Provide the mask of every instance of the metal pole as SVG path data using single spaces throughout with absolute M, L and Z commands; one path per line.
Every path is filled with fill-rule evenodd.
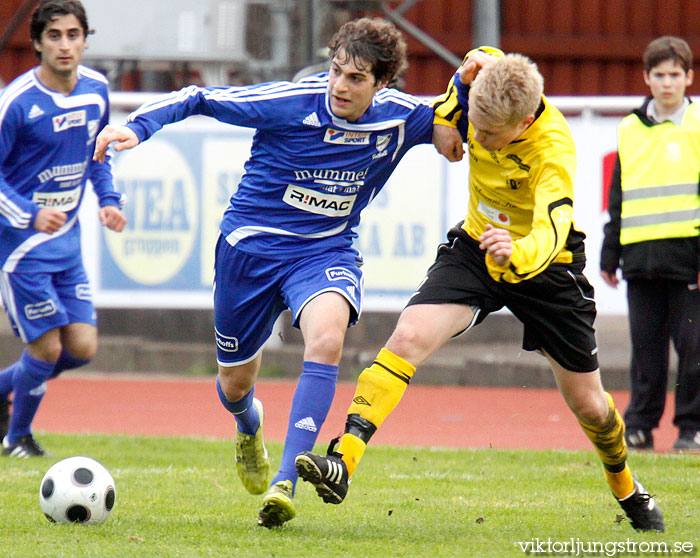
M 473 0 L 472 40 L 473 42 L 472 46 L 475 47 L 486 45 L 496 47 L 500 47 L 500 4 L 499 0 Z
M 455 55 L 439 43 L 402 16 L 384 5 L 382 9 L 387 18 L 406 31 L 434 52 L 452 66 L 457 68 L 461 63 L 461 58 Z
M 14 33 L 19 27 L 29 13 L 33 6 L 36 0 L 25 0 L 21 6 L 17 10 L 0 38 L 0 52 L 4 49 Z

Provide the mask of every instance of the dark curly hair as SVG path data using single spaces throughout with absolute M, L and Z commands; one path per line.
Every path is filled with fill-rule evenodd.
M 329 41 L 330 54 L 331 60 L 337 56 L 343 57 L 342 62 L 352 60 L 359 69 L 371 72 L 377 82 L 384 82 L 388 85 L 394 86 L 399 76 L 407 68 L 406 53 L 406 43 L 401 33 L 391 22 L 378 18 L 362 18 L 345 23 Z
M 30 36 L 32 41 L 40 42 L 42 34 L 47 24 L 57 17 L 67 15 L 74 15 L 78 20 L 83 30 L 85 37 L 92 33 L 89 29 L 87 17 L 85 9 L 79 0 L 42 0 L 34 11 L 32 15 L 30 26 Z M 41 61 L 41 53 L 35 50 L 35 53 Z

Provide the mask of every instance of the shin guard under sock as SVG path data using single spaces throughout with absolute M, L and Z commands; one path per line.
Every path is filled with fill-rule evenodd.
M 630 469 L 626 464 L 627 448 L 624 438 L 624 423 L 616 408 L 610 395 L 606 393 L 609 404 L 609 411 L 607 419 L 603 425 L 597 426 L 580 423 L 584 432 L 594 445 L 604 466 L 606 480 L 614 494 L 618 498 L 624 498 L 633 492 L 634 485 Z
M 350 475 L 355 471 L 372 435 L 399 403 L 415 371 L 415 366 L 383 347 L 372 365 L 363 371 L 358 379 L 355 395 L 348 411 L 345 433 L 341 439 L 338 449 Z
M 338 371 L 338 366 L 313 362 L 305 361 L 295 392 L 289 417 L 288 427 L 279 471 L 271 481 L 271 485 L 282 480 L 291 480 L 295 486 L 298 477 L 295 466 L 295 458 L 300 452 L 313 450 L 318 434 L 326 418 L 334 397 Z

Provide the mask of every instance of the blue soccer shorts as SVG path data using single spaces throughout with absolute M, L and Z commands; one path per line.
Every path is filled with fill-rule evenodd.
M 293 315 L 293 325 L 299 328 L 299 319 L 304 306 L 313 298 L 324 292 L 337 292 L 347 300 L 351 308 L 349 326 L 354 325 L 360 316 L 363 287 L 363 276 L 354 250 L 331 250 L 322 254 L 283 259 L 267 259 L 244 252 L 230 245 L 220 236 L 216 249 L 214 291 L 215 331 L 218 362 L 225 366 L 241 365 L 253 360 L 271 334 L 274 325 L 281 312 L 289 308 Z
M 88 323 L 96 326 L 96 318 L 89 281 L 82 263 L 65 270 L 50 272 L 0 272 L 0 291 L 7 315 L 15 334 L 25 343 L 30 343 L 51 329 L 57 328 L 73 323 Z

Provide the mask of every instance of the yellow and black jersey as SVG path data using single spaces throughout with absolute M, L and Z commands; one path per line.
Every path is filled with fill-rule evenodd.
M 573 223 L 573 198 L 576 163 L 575 145 L 569 128 L 561 112 L 543 98 L 534 121 L 519 138 L 500 150 L 489 152 L 473 139 L 473 129 L 470 123 L 468 128 L 469 180 L 469 205 L 463 228 L 473 238 L 478 240 L 488 224 L 508 230 L 513 238 L 513 254 L 507 266 L 497 266 L 490 256 L 486 256 L 486 263 L 490 274 L 495 280 L 516 283 L 534 276 L 544 270 L 553 262 L 568 263 L 585 258 L 583 246 L 584 234 L 576 230 Z M 435 123 L 453 126 L 461 111 L 457 103 L 455 90 L 451 84 L 449 91 L 435 101 Z

